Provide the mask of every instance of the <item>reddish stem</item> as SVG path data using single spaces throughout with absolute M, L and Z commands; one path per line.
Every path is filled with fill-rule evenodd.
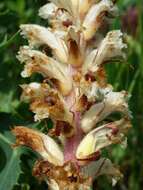
M 77 163 L 77 158 L 76 160 L 75 153 L 77 148 L 80 142 L 83 137 L 83 132 L 80 127 L 80 114 L 79 112 L 75 112 L 74 115 L 74 119 L 76 127 L 76 132 L 74 136 L 70 138 L 67 138 L 66 140 L 64 152 L 65 162 L 70 161 Z

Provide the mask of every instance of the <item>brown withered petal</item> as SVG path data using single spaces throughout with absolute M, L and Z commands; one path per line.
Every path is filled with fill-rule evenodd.
M 65 142 L 65 138 L 71 138 L 75 133 L 75 127 L 74 125 L 70 125 L 70 123 L 63 121 L 58 120 L 54 122 L 54 126 L 53 128 L 49 130 L 48 134 L 52 137 L 56 137 L 55 136 L 59 138 L 61 144 L 64 144 Z
M 69 111 L 63 99 L 60 95 L 57 90 L 52 89 L 48 84 L 44 83 L 30 83 L 29 85 L 23 84 L 25 85 L 21 85 L 21 86 L 23 90 L 22 97 L 21 95 L 22 100 L 29 100 L 30 104 L 30 108 L 35 114 L 35 121 L 50 117 L 53 119 L 57 120 L 61 120 L 66 121 L 70 123 L 72 123 L 73 118 L 73 114 Z
M 59 190 L 63 189 L 64 190 L 68 189 L 71 190 L 76 190 L 80 189 L 85 190 L 89 190 L 89 189 L 91 185 L 91 178 L 89 177 L 85 177 L 81 174 L 79 172 L 77 167 L 72 163 L 66 163 L 62 166 L 55 166 L 51 164 L 50 164 L 46 161 L 37 161 L 35 165 L 33 171 L 33 175 L 37 177 L 39 179 L 43 180 L 47 179 L 47 181 L 51 182 L 50 180 L 54 180 L 54 183 L 56 187 L 58 186 Z
M 97 71 L 96 74 L 96 78 L 99 83 L 102 87 L 106 87 L 107 83 L 107 77 L 105 69 L 102 65 Z
M 43 158 L 44 160 L 48 160 L 49 162 L 54 164 L 55 165 L 62 165 L 63 163 L 63 159 L 64 159 L 62 150 L 60 148 L 53 139 L 49 137 L 49 136 L 32 129 L 26 127 L 20 126 L 18 126 L 11 130 L 16 137 L 16 142 L 15 146 L 18 146 L 23 145 L 31 148 L 35 151 L 39 153 Z
M 87 109 L 88 104 L 89 105 L 87 97 L 84 95 L 82 95 L 79 99 L 76 105 L 76 110 L 81 112 Z
M 55 132 L 58 132 L 60 136 L 60 133 L 64 135 L 64 136 L 68 138 L 74 135 L 75 131 L 75 128 L 68 123 L 69 122 L 61 121 L 57 121 L 56 123 Z
M 81 66 L 83 61 L 82 58 L 80 51 L 80 50 L 77 43 L 75 43 L 77 42 L 73 40 L 69 40 L 69 64 L 70 64 L 74 67 L 80 67 Z

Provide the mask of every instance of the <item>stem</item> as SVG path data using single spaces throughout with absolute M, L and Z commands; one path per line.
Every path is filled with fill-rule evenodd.
M 75 155 L 76 150 L 78 145 L 79 145 L 80 142 L 83 137 L 83 133 L 81 129 L 80 128 L 80 113 L 76 112 L 74 116 L 74 119 L 76 128 L 76 132 L 74 136 L 70 138 L 68 138 L 66 139 L 64 152 L 65 158 L 65 162 L 73 160 L 72 161 L 76 163 L 77 163 L 77 161 Z

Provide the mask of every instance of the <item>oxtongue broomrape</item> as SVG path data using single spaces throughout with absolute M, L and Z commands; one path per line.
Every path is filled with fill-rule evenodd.
M 24 64 L 24 69 L 21 73 L 22 77 L 29 77 L 34 73 L 40 73 L 44 79 L 41 83 L 33 82 L 29 84 L 21 84 L 22 91 L 21 100 L 30 103 L 30 109 L 34 114 L 34 118 L 35 122 L 50 118 L 53 122 L 53 128 L 46 134 L 39 131 L 22 126 L 16 126 L 12 131 L 16 137 L 16 146 L 23 145 L 28 146 L 40 154 L 41 159 L 36 161 L 32 174 L 40 180 L 45 180 L 51 189 L 56 190 L 87 190 L 91 188 L 93 180 L 101 175 L 105 175 L 110 176 L 114 183 L 123 176 L 118 168 L 108 158 L 102 157 L 102 150 L 107 148 L 110 149 L 112 144 L 121 144 L 122 148 L 126 146 L 126 135 L 128 130 L 131 126 L 130 121 L 130 112 L 128 108 L 128 103 L 129 95 L 126 91 L 115 92 L 112 86 L 107 83 L 105 68 L 104 67 L 105 63 L 109 64 L 115 59 L 125 59 L 125 50 L 127 46 L 124 42 L 124 36 L 120 30 L 114 30 L 109 32 L 104 36 L 101 29 L 105 23 L 112 17 L 116 15 L 117 8 L 114 2 L 110 0 L 49 0 L 51 1 L 39 9 L 39 14 L 43 19 L 47 19 L 50 23 L 50 27 L 45 27 L 34 24 L 24 24 L 20 26 L 22 36 L 28 40 L 29 45 L 20 47 L 17 57 L 20 62 Z M 119 113 L 119 120 L 113 119 L 109 122 L 109 116 L 114 113 Z M 46 48 L 51 49 L 51 55 L 47 54 Z

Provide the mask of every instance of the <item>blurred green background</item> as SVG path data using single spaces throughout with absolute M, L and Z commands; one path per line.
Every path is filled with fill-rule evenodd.
M 34 177 L 32 177 L 31 169 L 36 157 L 35 153 L 27 148 L 17 149 L 12 151 L 11 146 L 13 139 L 9 129 L 15 125 L 29 125 L 40 130 L 46 130 L 47 124 L 50 121 L 33 124 L 33 117 L 32 113 L 28 111 L 28 105 L 20 102 L 19 99 L 21 91 L 20 92 L 19 84 L 40 79 L 39 75 L 35 75 L 30 79 L 22 79 L 20 74 L 22 67 L 16 59 L 16 55 L 20 45 L 26 42 L 19 36 L 19 25 L 23 23 L 38 23 L 46 25 L 49 23 L 39 18 L 37 13 L 39 7 L 43 5 L 47 1 L 43 0 L 0 0 L 0 190 L 42 190 L 47 189 L 46 184 L 39 184 Z M 125 151 L 116 146 L 111 153 L 111 157 L 115 162 L 121 166 L 121 170 L 124 174 L 124 178 L 118 183 L 116 187 L 112 188 L 110 183 L 103 176 L 96 182 L 95 180 L 95 189 L 106 190 L 116 189 L 119 190 L 139 190 L 143 189 L 143 0 L 119 0 L 117 3 L 119 7 L 119 16 L 113 23 L 110 28 L 118 29 L 121 28 L 127 34 L 125 38 L 128 44 L 128 48 L 127 52 L 128 58 L 126 62 L 122 63 L 114 64 L 107 66 L 108 78 L 110 83 L 113 84 L 114 88 L 119 91 L 123 89 L 129 91 L 132 95 L 129 102 L 133 117 L 132 121 L 133 126 L 128 135 L 128 147 Z

